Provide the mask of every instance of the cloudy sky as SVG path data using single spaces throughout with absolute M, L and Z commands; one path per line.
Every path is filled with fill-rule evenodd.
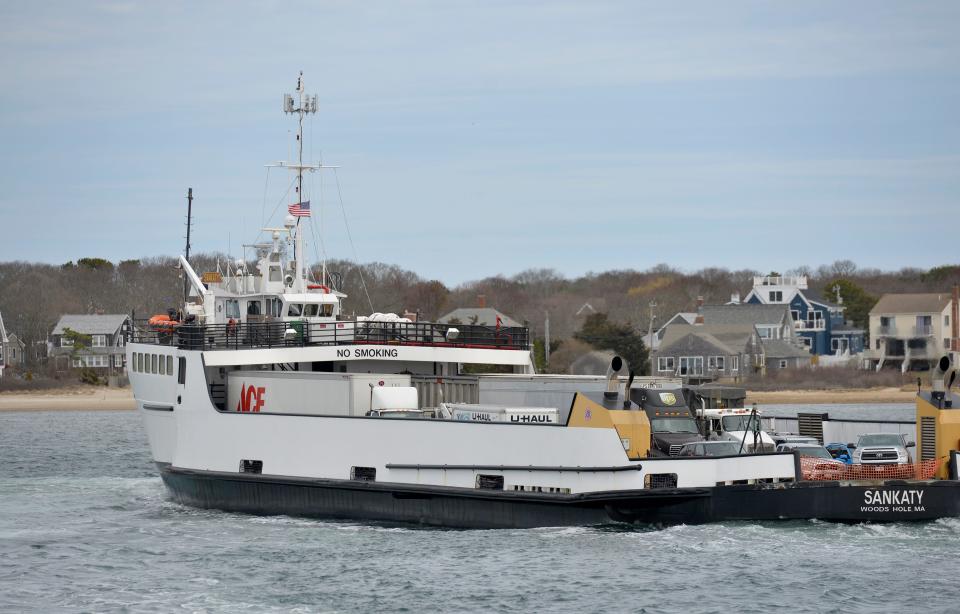
M 240 252 L 275 208 L 289 202 L 289 175 L 263 166 L 289 156 L 293 123 L 281 110 L 282 93 L 291 92 L 301 69 L 321 108 L 306 128 L 308 157 L 341 167 L 311 179 L 308 194 L 315 209 L 322 202 L 326 252 L 332 257 L 353 257 L 340 206 L 341 195 L 359 260 L 391 262 L 450 284 L 542 266 L 570 275 L 623 267 L 644 268 L 663 262 L 686 269 L 706 267 L 781 269 L 845 259 L 885 269 L 956 262 L 960 191 L 960 3 L 954 2 L 414 2 L 285 2 L 5 2 L 0 7 L 0 258 L 59 263 L 90 255 L 116 260 L 179 253 L 183 246 L 186 187 L 196 193 L 194 250 Z

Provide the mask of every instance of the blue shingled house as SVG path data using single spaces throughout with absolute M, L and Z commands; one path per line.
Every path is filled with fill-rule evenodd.
M 829 301 L 819 296 L 808 288 L 806 276 L 766 276 L 754 278 L 754 287 L 743 300 L 748 303 L 759 304 L 778 304 L 789 305 L 794 324 L 796 336 L 801 343 L 810 349 L 811 354 L 840 356 L 859 354 L 864 350 L 865 331 L 848 324 L 845 320 L 842 299 L 835 302 Z

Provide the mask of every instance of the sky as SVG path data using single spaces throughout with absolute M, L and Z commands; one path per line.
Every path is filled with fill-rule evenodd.
M 550 267 L 571 278 L 590 271 L 670 265 L 685 270 L 713 267 L 783 270 L 849 259 L 866 268 L 927 267 L 960 261 L 956 240 L 960 189 L 960 5 L 955 1 L 696 2 L 284 2 L 4 2 L 0 8 L 0 259 L 61 263 L 87 256 L 123 260 L 182 252 L 188 186 L 195 192 L 193 250 L 240 255 L 273 213 L 292 201 L 289 172 L 264 165 L 290 158 L 295 124 L 282 110 L 282 95 L 294 91 L 299 70 L 320 108 L 305 126 L 305 158 L 340 167 L 309 176 L 305 191 L 315 211 L 310 253 L 342 258 L 392 263 L 450 284 Z

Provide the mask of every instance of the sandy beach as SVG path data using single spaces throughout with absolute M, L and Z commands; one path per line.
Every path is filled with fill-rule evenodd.
M 761 405 L 768 404 L 832 404 L 855 403 L 912 403 L 916 395 L 916 390 L 912 388 L 906 389 L 889 387 L 887 388 L 853 389 L 823 390 L 784 390 L 748 392 L 747 399 L 748 404 L 757 403 Z
M 0 392 L 0 412 L 10 411 L 127 411 L 136 409 L 131 388 L 115 388 L 84 386 L 77 386 L 68 388 L 34 391 L 8 391 Z

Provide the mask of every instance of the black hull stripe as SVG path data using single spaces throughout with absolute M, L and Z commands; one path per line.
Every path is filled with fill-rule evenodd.
M 559 494 L 340 480 L 188 470 L 162 465 L 162 478 L 177 502 L 198 507 L 257 514 L 383 521 L 463 528 L 517 528 L 607 524 L 615 522 L 650 524 L 697 524 L 720 521 L 812 519 L 845 522 L 915 521 L 960 516 L 960 482 L 937 481 L 847 485 L 834 482 L 811 482 L 670 489 L 611 491 L 595 493 Z M 864 504 L 871 491 L 912 498 L 910 505 L 880 505 Z

